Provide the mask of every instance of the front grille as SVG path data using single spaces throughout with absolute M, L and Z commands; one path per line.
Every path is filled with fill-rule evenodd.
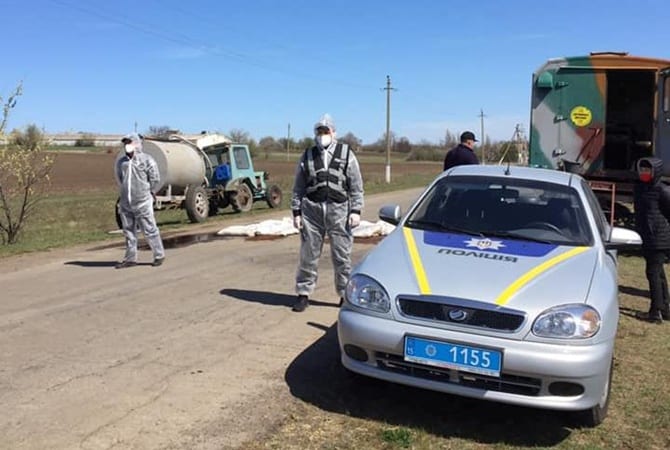
M 523 323 L 525 319 L 524 314 L 505 311 L 480 308 L 474 306 L 474 302 L 470 305 L 454 304 L 430 301 L 430 297 L 424 298 L 399 298 L 398 302 L 401 312 L 406 316 L 450 323 L 503 331 L 516 331 Z M 456 318 L 450 318 L 451 312 Z
M 531 396 L 538 396 L 541 386 L 541 379 L 511 375 L 502 373 L 499 378 L 477 374 L 469 373 L 451 369 L 441 368 L 405 361 L 402 356 L 385 353 L 376 353 L 376 361 L 379 368 L 387 371 L 443 383 L 454 384 L 478 389 Z

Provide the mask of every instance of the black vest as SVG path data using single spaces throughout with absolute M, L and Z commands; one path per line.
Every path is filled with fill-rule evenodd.
M 322 151 L 316 146 L 306 150 L 303 156 L 303 163 L 306 186 L 306 195 L 308 199 L 314 202 L 321 202 L 330 201 L 336 203 L 342 203 L 348 201 L 348 185 L 346 173 L 348 168 L 349 148 L 347 144 L 337 143 L 327 169 L 325 168 L 324 161 L 322 157 Z

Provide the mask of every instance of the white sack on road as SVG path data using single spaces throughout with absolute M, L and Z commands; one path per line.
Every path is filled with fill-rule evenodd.
M 266 236 L 286 236 L 300 233 L 293 225 L 292 217 L 286 217 L 280 220 L 273 219 L 247 225 L 236 225 L 227 227 L 217 232 L 217 235 L 234 236 L 249 236 L 249 237 L 261 235 Z M 395 227 L 392 225 L 382 221 L 374 223 L 362 220 L 358 227 L 354 228 L 353 233 L 354 237 L 364 238 L 365 237 L 384 236 L 389 234 Z
M 298 233 L 298 230 L 293 226 L 292 218 L 286 217 L 278 221 L 273 219 L 247 225 L 236 225 L 227 227 L 217 232 L 217 235 L 236 236 L 251 236 L 262 235 L 285 236 Z

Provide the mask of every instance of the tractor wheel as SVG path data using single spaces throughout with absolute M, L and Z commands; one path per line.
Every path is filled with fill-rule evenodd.
M 119 230 L 123 229 L 123 227 L 120 212 L 120 198 L 117 198 L 117 200 L 115 206 L 115 219 Z
M 238 185 L 237 191 L 231 195 L 231 204 L 233 208 L 236 212 L 246 212 L 250 211 L 253 205 L 253 195 L 250 188 L 246 183 L 243 182 Z
M 190 185 L 187 191 L 185 201 L 185 207 L 189 220 L 194 223 L 200 223 L 205 221 L 209 214 L 209 200 L 205 189 L 201 186 Z
M 283 195 L 281 189 L 276 185 L 272 185 L 267 188 L 266 197 L 266 202 L 270 208 L 276 208 L 280 206 L 282 202 Z

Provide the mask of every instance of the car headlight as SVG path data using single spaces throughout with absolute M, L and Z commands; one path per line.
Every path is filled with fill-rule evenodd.
M 581 304 L 572 304 L 552 308 L 541 313 L 534 322 L 532 329 L 533 334 L 540 337 L 558 338 L 567 339 L 583 339 L 592 337 L 599 331 L 601 324 L 601 318 L 599 313 L 593 308 L 589 306 Z
M 370 277 L 358 274 L 351 277 L 347 285 L 346 292 L 347 300 L 352 304 L 359 307 L 385 313 L 390 312 L 390 300 L 388 295 L 382 286 Z

